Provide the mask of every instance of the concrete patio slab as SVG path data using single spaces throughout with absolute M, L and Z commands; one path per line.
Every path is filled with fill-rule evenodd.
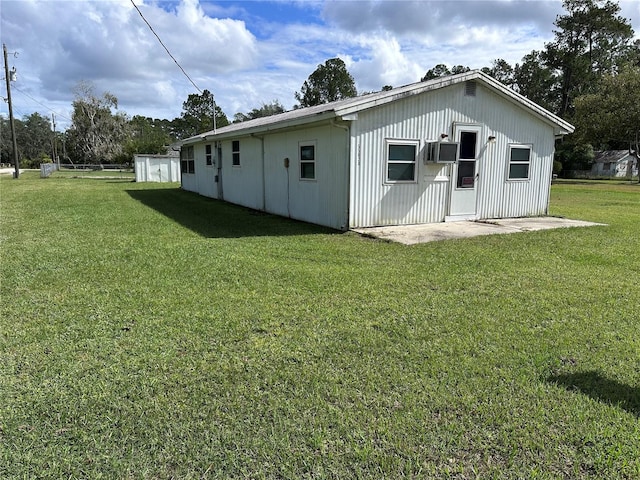
M 557 217 L 533 217 L 531 218 L 495 219 L 483 221 L 463 221 L 416 225 L 358 228 L 352 230 L 363 235 L 408 245 L 451 239 L 465 238 L 485 235 L 504 234 L 562 228 L 598 226 L 606 226 L 606 224 L 596 223 Z

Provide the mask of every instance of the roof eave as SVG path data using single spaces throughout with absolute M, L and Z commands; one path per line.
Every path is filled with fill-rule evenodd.
M 330 120 L 356 114 L 360 111 L 379 106 L 404 98 L 439 89 L 471 80 L 479 80 L 490 89 L 499 95 L 533 114 L 553 127 L 555 136 L 563 136 L 574 132 L 574 126 L 489 76 L 478 70 L 474 70 L 465 73 L 444 77 L 437 78 L 426 82 L 417 83 L 394 89 L 386 95 L 379 95 L 358 97 L 345 103 L 339 103 L 335 105 L 328 104 L 325 110 L 308 112 L 308 114 L 290 119 L 278 121 L 275 117 L 273 122 L 263 123 L 255 126 L 232 128 L 226 131 L 224 127 L 220 130 L 206 132 L 196 136 L 185 139 L 179 144 L 188 145 L 208 141 L 263 134 L 280 130 L 293 129 L 320 121 Z
M 186 139 L 181 142 L 182 145 L 188 145 L 198 143 L 205 141 L 216 141 L 231 138 L 235 138 L 260 135 L 276 131 L 294 129 L 309 124 L 336 118 L 336 112 L 332 109 L 293 119 L 259 125 L 253 127 L 233 129 L 226 131 L 222 130 L 205 132 L 196 136 Z

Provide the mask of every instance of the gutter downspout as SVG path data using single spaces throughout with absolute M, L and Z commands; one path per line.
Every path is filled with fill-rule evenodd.
M 347 133 L 346 137 L 347 142 L 346 147 L 346 161 L 346 184 L 347 188 L 346 197 L 346 203 L 345 214 L 346 220 L 345 224 L 341 226 L 341 230 L 345 231 L 349 229 L 350 219 L 350 213 L 349 208 L 351 199 L 350 198 L 350 190 L 351 192 L 350 183 L 351 155 L 351 121 L 347 125 L 337 124 L 333 118 L 330 123 L 334 127 L 345 130 Z

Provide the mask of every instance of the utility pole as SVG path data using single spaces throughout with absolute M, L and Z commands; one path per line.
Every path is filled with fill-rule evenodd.
M 215 99 L 213 93 L 211 93 L 212 106 L 213 110 L 213 129 L 214 135 L 216 132 L 216 104 Z
M 53 157 L 53 163 L 56 164 L 58 169 L 60 168 L 59 159 L 57 153 L 57 145 L 55 115 L 56 114 L 52 113 L 52 117 L 53 137 L 53 153 L 52 151 Z
M 3 43 L 4 64 L 5 70 L 7 97 L 10 120 L 10 125 L 12 136 L 15 171 L 13 177 L 15 179 L 19 178 L 19 163 L 15 130 L 11 96 L 10 82 L 13 76 L 15 76 L 15 67 L 10 73 L 8 68 L 7 51 L 6 45 Z

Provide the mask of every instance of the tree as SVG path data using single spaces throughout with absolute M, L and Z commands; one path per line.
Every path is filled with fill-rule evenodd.
M 451 73 L 452 75 L 464 73 L 469 72 L 471 69 L 467 66 L 457 65 L 453 67 L 452 66 Z
M 136 115 L 128 123 L 129 135 L 124 144 L 122 154 L 116 157 L 115 163 L 130 163 L 134 155 L 139 153 L 150 154 L 166 154 L 167 146 L 175 140 L 171 137 L 169 127 L 169 122 L 165 120 L 160 120 Z
M 618 75 L 610 74 L 605 76 L 600 83 L 596 92 L 579 97 L 575 100 L 576 108 L 576 136 L 583 141 L 590 141 L 598 146 L 618 148 L 628 148 L 640 162 L 640 66 L 628 65 Z
M 101 97 L 95 96 L 93 84 L 85 82 L 80 82 L 75 89 L 75 99 L 73 103 L 72 124 L 68 132 L 69 148 L 86 163 L 95 164 L 112 162 L 116 156 L 122 152 L 122 146 L 128 135 L 126 114 L 120 112 L 112 113 L 112 108 L 117 109 L 118 101 L 116 97 L 107 91 Z
M 421 79 L 422 82 L 445 76 L 462 73 L 470 72 L 470 68 L 465 66 L 459 65 L 454 66 L 450 69 L 444 64 L 438 64 L 435 66 L 426 72 L 426 73 Z
M 591 89 L 602 75 L 614 72 L 628 56 L 633 30 L 627 20 L 619 15 L 620 6 L 608 0 L 564 0 L 563 5 L 568 14 L 558 16 L 555 22 L 554 41 L 546 45 L 543 57 L 546 66 L 553 70 L 558 80 L 560 97 L 558 114 L 564 117 L 573 113 L 573 101 L 577 96 L 590 93 Z
M 183 111 L 180 118 L 176 119 L 172 122 L 173 132 L 177 138 L 188 138 L 214 129 L 214 114 L 215 116 L 215 126 L 219 128 L 229 124 L 227 117 L 219 106 L 215 104 L 213 95 L 210 91 L 205 89 L 201 94 L 189 94 L 187 99 L 183 104 Z
M 295 97 L 298 102 L 300 107 L 306 107 L 318 105 L 338 100 L 357 96 L 357 92 L 353 78 L 347 70 L 345 63 L 340 58 L 333 58 L 328 60 L 322 65 L 318 65 L 317 69 L 313 72 L 303 84 L 301 88 L 300 92 L 295 92 Z
M 263 103 L 260 108 L 255 108 L 246 114 L 240 113 L 236 113 L 234 116 L 234 123 L 270 116 L 278 114 L 285 112 L 285 108 L 277 99 L 268 104 Z
M 426 74 L 422 77 L 420 81 L 422 82 L 430 80 L 444 76 L 451 75 L 451 72 L 448 67 L 444 64 L 438 64 L 426 72 Z
M 515 82 L 514 69 L 506 60 L 502 59 L 497 59 L 492 62 L 492 67 L 486 67 L 482 69 L 483 73 L 487 74 L 500 82 L 506 86 L 513 87 Z
M 31 165 L 35 167 L 44 159 L 52 157 L 52 145 L 53 135 L 50 121 L 48 117 L 44 117 L 35 111 L 32 115 L 24 116 L 22 122 L 16 123 L 16 138 L 19 146 L 19 150 L 24 158 L 31 161 Z
M 52 150 L 52 143 L 53 136 L 49 119 L 35 112 L 25 116 L 21 120 L 17 119 L 14 121 L 20 164 L 27 167 L 38 167 L 42 160 L 50 157 Z M 10 132 L 9 120 L 1 117 L 1 155 L 2 163 L 11 163 L 13 159 L 12 146 L 12 142 Z
M 546 109 L 553 112 L 557 112 L 559 104 L 558 97 L 557 80 L 552 71 L 543 65 L 542 53 L 535 50 L 524 56 L 521 63 L 515 65 L 513 74 L 514 82 L 513 88 L 522 95 Z
M 584 171 L 590 169 L 594 159 L 594 151 L 592 146 L 587 143 L 576 142 L 570 139 L 556 144 L 556 150 L 554 156 L 554 164 L 557 162 L 561 163 L 565 178 L 573 175 L 571 171 Z

